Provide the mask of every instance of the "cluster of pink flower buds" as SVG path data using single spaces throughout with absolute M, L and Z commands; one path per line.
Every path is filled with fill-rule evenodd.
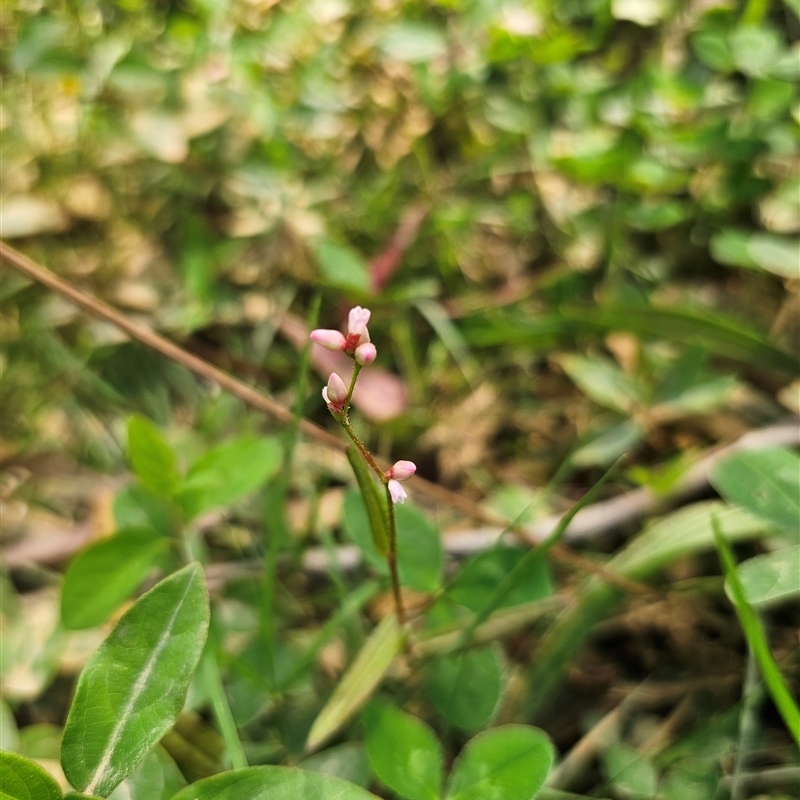
M 348 334 L 346 338 L 340 331 L 328 329 L 317 329 L 312 331 L 310 335 L 311 340 L 331 351 L 343 352 L 353 358 L 362 366 L 366 366 L 374 362 L 377 355 L 376 347 L 370 342 L 369 333 L 367 327 L 371 314 L 370 310 L 357 306 L 350 310 L 348 317 Z
M 406 460 L 399 460 L 385 473 L 388 479 L 388 488 L 393 502 L 403 504 L 408 495 L 400 482 L 405 480 L 413 475 L 416 471 L 416 466 L 413 462 Z
M 354 359 L 362 367 L 373 363 L 377 355 L 376 348 L 370 341 L 367 325 L 371 315 L 370 310 L 357 306 L 350 310 L 348 317 L 348 334 L 346 338 L 340 331 L 328 329 L 316 329 L 311 332 L 310 337 L 312 341 L 331 351 L 342 352 Z M 348 388 L 338 374 L 332 373 L 321 393 L 329 410 L 341 420 L 348 400 Z M 408 496 L 400 482 L 412 476 L 416 471 L 416 466 L 413 462 L 402 460 L 395 463 L 385 474 L 390 495 L 394 503 L 403 503 Z

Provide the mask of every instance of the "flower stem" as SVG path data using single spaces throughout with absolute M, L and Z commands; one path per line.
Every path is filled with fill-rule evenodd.
M 389 525 L 389 550 L 387 554 L 387 562 L 389 567 L 396 612 L 398 623 L 402 626 L 405 622 L 405 613 L 403 605 L 397 562 L 397 545 L 396 522 L 394 505 L 387 484 L 385 488 L 388 507 Z

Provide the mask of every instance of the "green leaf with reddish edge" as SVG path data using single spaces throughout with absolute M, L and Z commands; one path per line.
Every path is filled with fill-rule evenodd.
M 260 766 L 230 771 L 204 779 L 190 785 L 174 796 L 172 800 L 266 800 L 377 800 L 375 796 L 364 789 L 339 778 L 296 768 L 277 766 Z
M 20 755 L 0 750 L 0 800 L 60 800 L 63 796 L 60 788 L 54 779 L 40 766 L 34 762 Z
M 549 738 L 543 731 L 533 727 L 522 725 L 506 725 L 483 732 L 470 740 L 459 755 L 454 765 L 446 795 L 446 800 L 485 800 L 491 797 L 506 800 L 532 800 L 541 788 L 550 770 L 554 757 L 554 750 Z
M 110 537 L 91 544 L 78 554 L 66 571 L 62 588 L 61 605 L 61 615 L 64 625 L 71 629 L 89 628 L 102 623 L 133 593 L 159 558 L 168 549 L 168 541 L 153 530 L 143 529 L 122 530 Z
M 162 581 L 138 600 L 125 614 L 82 671 L 64 731 L 61 759 L 66 777 L 74 787 L 84 792 L 106 796 L 131 773 L 175 722 L 183 706 L 191 677 L 197 665 L 207 636 L 209 617 L 208 593 L 200 564 L 191 564 Z
M 134 470 L 141 481 L 146 487 L 158 495 L 165 496 L 171 494 L 177 479 L 174 454 L 156 426 L 146 418 L 139 415 L 135 415 L 130 418 L 128 425 L 128 455 Z
M 345 725 L 371 695 L 380 683 L 401 647 L 404 635 L 394 615 L 390 614 L 373 630 L 314 722 L 307 738 L 306 749 L 310 751 L 317 748 Z

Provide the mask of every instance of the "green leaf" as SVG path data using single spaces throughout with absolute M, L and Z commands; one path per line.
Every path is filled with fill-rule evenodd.
M 769 693 L 796 743 L 800 746 L 800 711 L 782 674 L 769 648 L 768 642 L 760 620 L 747 601 L 744 590 L 739 580 L 733 554 L 716 515 L 712 520 L 715 541 L 726 577 L 730 595 L 750 650 L 760 670 Z
M 499 546 L 468 558 L 448 589 L 448 596 L 457 602 L 474 612 L 480 611 L 490 600 L 496 587 L 514 568 L 525 556 L 526 551 L 520 548 Z M 497 610 L 530 602 L 551 595 L 553 589 L 546 561 L 542 560 L 535 563 L 523 578 L 498 605 Z
M 443 563 L 441 539 L 438 531 L 421 511 L 411 505 L 396 505 L 395 510 L 397 531 L 398 569 L 402 586 L 419 591 L 434 591 L 440 586 Z M 356 492 L 347 492 L 343 506 L 343 523 L 348 534 L 361 550 L 366 560 L 382 574 L 389 573 L 385 560 L 378 552 L 373 541 L 368 515 L 361 495 Z
M 208 597 L 200 564 L 191 564 L 162 581 L 138 600 L 125 614 L 82 671 L 66 724 L 62 746 L 62 764 L 66 776 L 73 786 L 84 792 L 107 795 L 131 772 L 174 723 L 182 708 L 190 680 L 199 660 L 207 634 L 209 618 Z
M 347 456 L 359 485 L 363 502 L 366 509 L 375 550 L 380 556 L 384 557 L 388 554 L 390 546 L 389 517 L 386 494 L 383 485 L 379 488 L 369 468 L 359 453 L 352 445 L 347 448 Z
M 128 426 L 128 454 L 134 470 L 143 484 L 154 493 L 164 496 L 171 494 L 177 479 L 174 454 L 156 426 L 147 419 L 139 415 L 135 415 L 130 418 Z
M 714 468 L 710 477 L 711 483 L 728 502 L 738 505 L 764 519 L 770 520 L 795 536 L 800 535 L 800 456 L 789 450 L 778 446 L 761 450 L 737 452 L 720 461 Z
M 607 778 L 619 791 L 623 795 L 634 800 L 649 800 L 656 796 L 658 785 L 658 777 L 652 763 L 647 759 L 634 750 L 621 743 L 615 742 L 606 749 L 602 756 L 602 760 Z
M 761 334 L 723 315 L 695 308 L 675 308 L 666 306 L 618 304 L 599 308 L 589 307 L 563 307 L 556 314 L 540 317 L 517 317 L 509 313 L 496 315 L 490 325 L 483 317 L 465 321 L 465 336 L 473 344 L 482 346 L 520 344 L 540 350 L 593 335 L 599 340 L 610 331 L 624 331 L 661 341 L 666 340 L 700 348 L 704 351 L 752 364 L 763 370 L 773 370 L 780 374 L 797 372 L 797 359 L 774 346 Z
M 483 726 L 489 721 L 500 699 L 503 685 L 503 668 L 501 656 L 495 646 L 465 650 L 445 655 L 435 660 L 428 669 L 426 683 L 427 694 L 437 711 L 452 724 L 464 730 L 474 730 Z
M 746 75 L 753 77 L 762 77 L 767 75 L 774 64 L 779 60 L 784 50 L 780 35 L 773 28 L 764 26 L 743 26 L 736 29 L 729 38 L 733 60 L 737 68 Z
M 174 522 L 173 518 L 177 510 L 172 500 L 155 494 L 139 483 L 133 483 L 118 492 L 115 497 L 113 507 L 114 517 L 119 529 L 128 528 L 151 528 L 168 537 L 173 533 Z
M 122 530 L 112 536 L 89 545 L 74 558 L 65 574 L 61 598 L 61 615 L 64 625 L 71 629 L 89 628 L 102 623 L 133 593 L 158 559 L 168 549 L 168 541 L 154 531 L 146 529 Z
M 501 798 L 505 800 L 532 800 L 544 783 L 554 758 L 554 749 L 547 735 L 539 729 L 522 725 L 506 725 L 486 731 L 473 738 L 460 753 L 455 763 L 446 795 L 446 800 L 486 800 L 490 798 Z
M 447 51 L 445 39 L 439 29 L 431 25 L 411 22 L 401 22 L 388 29 L 381 40 L 381 48 L 384 54 L 390 58 L 411 63 L 425 63 L 444 55 Z
M 409 800 L 439 800 L 442 781 L 443 759 L 442 747 L 430 727 L 417 718 L 398 709 L 391 704 L 375 702 L 368 705 L 363 713 L 366 734 L 365 743 L 370 764 L 377 777 L 393 791 Z
M 121 783 L 109 796 L 109 800 L 169 800 L 188 783 L 173 760 L 162 747 L 156 746 L 132 774 Z
M 380 683 L 400 649 L 404 635 L 394 615 L 390 614 L 373 630 L 361 649 L 314 722 L 307 738 L 306 750 L 314 750 L 335 733 L 355 714 Z
M 192 784 L 174 796 L 172 800 L 245 800 L 376 800 L 376 796 L 359 787 L 335 777 L 296 768 L 276 766 L 260 766 L 230 771 L 204 779 Z
M 695 503 L 659 519 L 649 525 L 607 564 L 608 569 L 635 580 L 646 580 L 677 559 L 685 558 L 715 546 L 711 518 L 716 514 L 730 539 L 741 540 L 751 539 L 770 533 L 772 525 L 738 508 L 727 506 L 720 502 Z M 613 610 L 622 595 L 621 591 L 598 578 L 594 577 L 585 580 L 580 587 L 575 601 L 557 619 L 542 639 L 529 678 L 529 709 L 533 712 L 558 696 L 556 688 L 564 669 L 574 654 L 585 642 L 592 628 Z
M 194 464 L 176 490 L 177 497 L 187 517 L 192 518 L 213 508 L 229 505 L 257 488 L 278 472 L 282 458 L 281 447 L 275 439 L 245 436 L 211 449 Z
M 796 278 L 800 277 L 800 239 L 780 236 L 764 233 L 759 233 L 750 237 L 747 247 L 748 253 L 756 264 L 764 270 L 783 277 Z
M 738 565 L 737 570 L 747 601 L 754 606 L 765 606 L 783 601 L 800 593 L 800 545 L 783 548 L 774 552 L 754 557 Z M 727 593 L 731 596 L 729 587 Z
M 0 751 L 0 800 L 61 800 L 63 795 L 57 783 L 42 767 L 26 758 L 14 753 Z
M 342 520 L 346 533 L 360 549 L 366 561 L 382 574 L 388 574 L 388 568 L 385 558 L 378 553 L 375 544 L 369 518 L 362 494 L 356 489 L 346 492 L 342 508 Z
M 641 401 L 640 393 L 637 386 L 623 370 L 608 359 L 600 358 L 589 358 L 578 355 L 566 355 L 559 358 L 558 362 L 573 382 L 585 393 L 601 405 L 623 413 L 631 413 Z
M 371 775 L 368 759 L 363 745 L 359 742 L 345 742 L 345 743 L 328 748 L 301 761 L 299 766 L 303 769 L 337 777 L 360 786 L 367 786 L 371 779 Z
M 395 509 L 397 533 L 398 569 L 401 584 L 408 588 L 419 591 L 435 591 L 440 587 L 443 564 L 442 544 L 438 529 L 433 525 L 424 513 L 414 506 L 406 505 L 396 505 Z
M 322 275 L 326 282 L 332 285 L 359 292 L 367 291 L 369 284 L 367 268 L 365 263 L 358 253 L 349 247 L 338 244 L 329 240 L 321 239 L 315 245 L 315 253 Z
M 644 430 L 638 422 L 632 419 L 625 419 L 598 433 L 593 434 L 591 438 L 580 445 L 569 457 L 570 464 L 574 467 L 581 468 L 596 466 L 606 466 L 627 452 L 638 446 L 644 436 Z

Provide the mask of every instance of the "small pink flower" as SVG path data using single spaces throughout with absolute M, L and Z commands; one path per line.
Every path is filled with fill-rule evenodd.
M 375 345 L 369 342 L 365 342 L 356 347 L 354 355 L 355 359 L 360 365 L 365 366 L 373 363 L 377 356 L 377 351 Z
M 417 468 L 413 462 L 406 460 L 400 460 L 395 463 L 388 471 L 386 474 L 388 478 L 399 481 L 403 481 L 415 474 Z
M 350 310 L 348 317 L 348 337 L 360 337 L 365 331 L 371 315 L 371 310 L 357 306 Z M 366 341 L 370 341 L 367 337 Z
M 341 378 L 335 373 L 331 373 L 327 386 L 322 391 L 322 395 L 330 411 L 337 413 L 343 413 L 345 402 L 347 398 L 347 388 Z
M 343 351 L 347 344 L 347 340 L 341 332 L 335 330 L 325 329 L 316 329 L 311 332 L 310 336 L 311 340 L 325 348 L 332 351 Z
M 408 495 L 399 481 L 393 479 L 388 481 L 388 487 L 392 501 L 396 504 L 397 503 L 403 504 Z

